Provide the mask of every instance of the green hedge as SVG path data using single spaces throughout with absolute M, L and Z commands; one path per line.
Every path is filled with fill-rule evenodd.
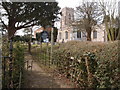
M 77 87 L 102 88 L 115 88 L 119 87 L 120 89 L 120 75 L 118 75 L 120 68 L 119 70 L 118 64 L 119 66 L 118 57 L 118 41 L 112 42 L 103 43 L 97 42 L 84 42 L 72 41 L 70 42 L 69 42 L 62 44 L 55 49 L 54 50 L 53 62 L 58 68 L 58 70 L 59 72 L 64 74 L 74 82 L 79 86 Z M 87 59 L 88 65 L 86 62 Z
M 15 43 L 14 47 L 13 51 L 14 50 L 13 52 L 14 56 L 13 55 L 14 59 L 13 68 L 14 69 L 13 72 L 13 78 L 14 88 L 21 88 L 24 82 L 24 49 L 23 45 L 22 45 L 19 43 Z
M 12 64 L 12 86 L 13 88 L 17 88 L 22 87 L 23 83 L 24 79 L 23 81 L 24 77 L 23 79 L 24 75 L 24 48 L 23 47 L 20 43 L 16 42 L 18 43 L 13 43 L 13 48 L 14 46 L 13 51 Z M 11 72 L 9 71 L 10 67 L 9 68 L 10 62 L 9 63 L 10 59 L 8 58 L 5 58 L 5 61 L 4 59 L 2 60 L 3 70 L 3 77 L 2 81 L 3 85 L 3 88 L 9 88 L 10 87 L 9 82 L 10 84 L 10 79 L 9 75 Z M 3 54 L 2 52 L 3 56 L 7 56 L 8 57 L 9 55 L 9 44 L 6 40 L 6 46 L 4 43 L 3 50 Z M 5 71 L 4 69 L 5 66 Z

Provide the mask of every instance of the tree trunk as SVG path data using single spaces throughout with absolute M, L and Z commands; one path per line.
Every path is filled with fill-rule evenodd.
M 28 41 L 28 51 L 31 55 L 31 41 Z
M 32 37 L 32 29 L 30 29 L 31 35 L 30 33 L 28 44 L 28 51 L 31 55 L 31 43 L 32 39 L 31 41 Z
M 91 41 L 91 30 L 90 30 L 88 31 L 87 32 L 87 41 Z
M 8 29 L 8 38 L 9 40 L 12 39 L 12 38 L 14 35 L 16 31 L 16 29 Z

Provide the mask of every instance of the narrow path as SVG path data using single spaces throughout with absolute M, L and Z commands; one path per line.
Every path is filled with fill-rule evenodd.
M 29 65 L 31 61 L 33 61 L 32 70 L 29 68 L 28 71 L 26 67 L 25 78 L 25 88 L 74 88 L 72 84 L 71 86 L 71 83 L 68 83 L 64 78 L 60 79 L 62 78 L 59 78 L 59 76 L 53 74 L 55 73 L 50 72 L 48 73 L 47 71 L 47 73 L 41 68 L 40 67 L 37 63 L 38 62 L 34 62 L 32 59 L 32 56 L 27 53 L 26 53 L 25 57 L 26 58 L 24 59 L 29 61 Z

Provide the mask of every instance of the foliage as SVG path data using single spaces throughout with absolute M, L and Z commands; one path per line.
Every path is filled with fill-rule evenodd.
M 14 49 L 13 54 L 14 52 L 14 58 L 13 71 L 13 79 L 14 87 L 19 88 L 19 84 L 21 83 L 21 85 L 23 85 L 24 77 L 24 49 L 22 45 L 19 44 L 21 43 L 16 43 Z M 20 78 L 21 78 L 21 82 L 20 83 Z M 21 76 L 20 75 L 21 73 Z
M 17 35 L 15 36 L 14 36 L 13 40 L 14 42 L 18 41 L 22 41 L 22 40 L 21 36 Z
M 40 26 L 45 27 L 47 25 L 51 25 L 52 21 L 55 21 L 53 20 L 58 19 L 58 16 L 57 16 L 59 13 L 60 8 L 58 7 L 58 3 L 56 2 L 12 2 L 12 0 L 11 0 L 8 2 L 5 0 L 6 1 L 1 3 L 2 7 L 5 11 L 6 12 L 2 15 L 5 16 L 8 20 L 9 21 L 8 26 L 2 19 L 2 22 L 4 26 L 8 31 L 9 38 L 11 38 L 17 30 L 24 28 L 26 28 L 36 25 L 42 25 Z
M 55 69 L 61 74 L 65 75 L 68 78 L 75 83 L 80 88 L 120 88 L 120 84 L 119 86 L 120 81 L 120 77 L 119 72 L 120 74 L 119 64 L 120 64 L 118 60 L 119 56 L 119 52 L 117 51 L 120 51 L 118 45 L 119 41 L 111 42 L 89 42 L 69 41 L 71 42 L 64 43 L 59 45 L 55 45 L 53 48 L 53 55 L 51 63 L 52 64 L 51 67 L 55 65 L 56 67 Z M 45 44 L 42 48 L 34 50 L 33 56 L 35 60 L 37 60 L 45 65 L 49 65 L 49 54 L 47 54 L 45 55 L 47 49 Z M 49 52 L 50 50 L 50 46 L 48 51 Z M 39 54 L 38 56 L 38 52 L 40 52 Z
M 55 27 L 53 27 L 53 41 L 56 42 L 58 33 L 58 29 Z M 51 41 L 51 30 L 49 33 L 49 41 Z
M 9 74 L 12 73 L 12 83 L 13 81 L 12 85 L 13 83 L 12 87 L 17 88 L 21 88 L 19 87 L 23 85 L 23 81 L 22 83 L 23 79 L 24 74 L 23 76 L 24 66 L 24 50 L 23 46 L 20 45 L 20 43 L 15 43 L 14 46 L 13 50 L 12 65 L 12 72 L 10 72 L 10 65 L 9 67 L 10 63 L 10 58 L 7 58 L 9 54 L 9 48 L 7 47 L 7 50 L 3 49 L 5 53 L 3 53 L 3 57 L 7 57 L 2 60 L 3 68 L 3 79 L 2 80 L 3 84 L 3 88 L 9 88 L 10 78 Z M 10 44 L 6 45 L 8 46 Z M 7 43 L 9 42 L 5 42 Z M 5 45 L 4 46 L 5 48 Z
M 21 36 L 17 35 L 13 37 L 13 41 L 16 42 L 23 41 L 24 42 L 28 42 L 29 41 L 29 37 L 27 35 Z M 36 40 L 35 38 L 31 38 L 31 40 L 32 42 Z
M 42 39 L 39 37 L 41 37 L 41 33 L 36 33 L 36 40 L 39 41 Z
M 2 39 L 2 55 L 4 56 L 8 56 L 9 52 L 8 53 L 9 47 L 8 39 L 5 34 L 4 36 L 3 34 Z
M 67 78 L 69 78 L 74 82 L 76 83 L 78 87 L 83 88 L 81 87 L 85 88 L 89 87 L 90 88 L 95 88 L 97 84 L 97 81 L 95 77 L 93 77 L 96 70 L 95 67 L 96 69 L 97 65 L 95 54 L 93 53 L 87 52 L 89 53 L 84 53 L 81 55 L 80 55 L 76 53 L 76 56 L 75 54 L 73 58 L 72 55 L 73 57 L 72 52 L 68 52 L 65 50 L 61 50 L 61 48 L 58 52 L 58 50 L 54 52 L 54 57 L 53 55 L 54 60 L 53 63 L 56 63 L 57 62 L 58 69 L 60 73 L 65 74 Z M 88 63 L 90 64 L 87 64 L 86 60 L 88 60 Z
M 119 69 L 118 64 L 119 66 L 118 59 L 118 41 L 114 42 L 102 43 L 93 42 L 95 43 L 89 42 L 82 42 L 72 41 L 74 42 L 70 42 L 62 44 L 56 49 L 54 50 L 54 54 L 53 59 L 54 57 L 54 63 L 58 62 L 57 63 L 59 72 L 62 73 L 66 75 L 66 77 L 73 79 L 71 80 L 77 83 L 78 87 L 84 87 L 101 88 L 119 88 L 120 79 L 119 72 L 120 72 Z M 86 57 L 86 55 L 89 62 L 89 68 L 90 72 L 88 75 L 88 72 L 85 60 Z M 72 60 L 71 58 L 72 56 Z

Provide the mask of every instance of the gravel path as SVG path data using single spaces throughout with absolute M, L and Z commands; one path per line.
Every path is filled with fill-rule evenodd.
M 59 75 L 56 74 L 56 76 L 53 72 L 49 72 L 49 73 L 44 71 L 37 63 L 36 61 L 35 63 L 32 59 L 32 56 L 28 54 L 26 54 L 25 59 L 26 60 L 30 61 L 29 62 L 30 65 L 32 61 L 33 61 L 32 66 L 32 71 L 30 67 L 27 71 L 27 67 L 26 69 L 25 76 L 25 88 L 74 88 L 69 81 L 70 80 L 68 80 L 64 78 L 60 78 Z

